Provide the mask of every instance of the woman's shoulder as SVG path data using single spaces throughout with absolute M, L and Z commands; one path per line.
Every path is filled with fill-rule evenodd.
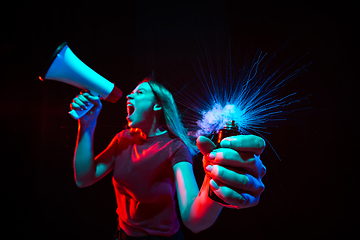
M 186 145 L 181 138 L 177 137 L 178 138 L 171 138 L 170 141 L 171 145 L 170 149 L 171 147 L 171 152 L 176 153 L 174 152 L 183 151 L 187 152 L 189 151 Z
M 192 164 L 193 163 L 191 154 L 188 148 L 181 138 L 177 137 L 179 138 L 175 138 L 171 139 L 170 153 L 170 157 L 172 162 L 172 166 L 174 166 L 176 163 L 184 161 L 189 162 Z
M 122 138 L 130 137 L 130 133 L 129 129 L 123 129 L 123 130 L 117 133 L 114 138 L 118 140 L 120 140 Z

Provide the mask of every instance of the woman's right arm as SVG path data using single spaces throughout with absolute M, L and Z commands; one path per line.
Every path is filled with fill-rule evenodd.
M 117 140 L 115 138 L 104 151 L 94 158 L 93 147 L 93 143 L 94 133 L 98 116 L 102 107 L 102 105 L 99 97 L 90 95 L 89 93 L 80 94 L 75 98 L 71 104 L 71 109 L 77 110 L 86 108 L 89 102 L 95 104 L 91 110 L 78 120 L 78 133 L 74 157 L 74 172 L 76 185 L 79 187 L 84 187 L 92 185 L 103 177 L 113 169 Z

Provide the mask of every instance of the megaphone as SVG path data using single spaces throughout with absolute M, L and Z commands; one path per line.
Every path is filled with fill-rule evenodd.
M 112 103 L 116 103 L 122 95 L 122 91 L 109 81 L 97 73 L 80 60 L 71 50 L 68 46 L 66 41 L 56 49 L 49 62 L 50 67 L 46 68 L 47 70 L 38 78 L 41 80 L 45 79 L 58 81 L 66 83 L 84 90 L 88 90 L 92 95 L 101 96 L 101 98 Z M 88 112 L 93 107 L 93 103 L 85 110 L 72 110 L 68 113 L 75 119 L 78 119 Z

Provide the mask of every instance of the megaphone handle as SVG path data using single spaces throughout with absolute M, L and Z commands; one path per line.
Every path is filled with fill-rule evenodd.
M 73 109 L 70 111 L 69 112 L 70 116 L 74 119 L 76 120 L 80 118 L 88 112 L 88 111 L 95 105 L 89 102 L 89 105 L 87 105 L 87 109 L 83 110 L 77 110 Z

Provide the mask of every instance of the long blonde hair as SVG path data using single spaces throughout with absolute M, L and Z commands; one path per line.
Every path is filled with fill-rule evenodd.
M 188 136 L 187 131 L 183 125 L 180 118 L 177 106 L 174 100 L 173 96 L 170 91 L 169 91 L 161 84 L 153 80 L 154 79 L 149 77 L 144 79 L 141 83 L 143 82 L 147 82 L 152 90 L 154 94 L 156 99 L 162 107 L 162 115 L 159 121 L 163 128 L 167 130 L 172 137 L 179 137 L 185 144 L 188 148 L 191 154 L 194 155 L 198 153 L 199 151 L 195 144 L 192 142 Z

